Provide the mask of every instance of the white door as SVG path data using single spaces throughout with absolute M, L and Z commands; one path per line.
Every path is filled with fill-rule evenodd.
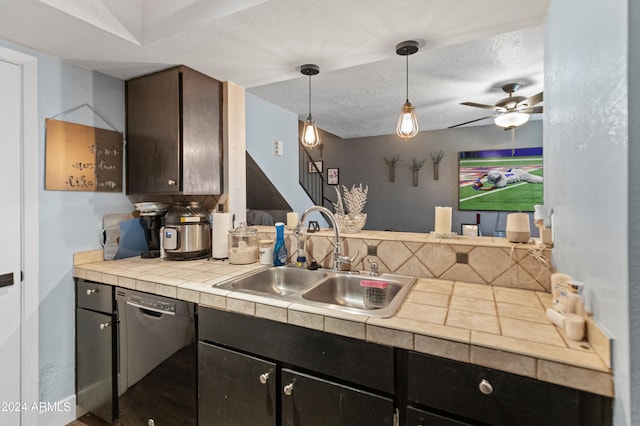
M 4 226 L 2 242 L 0 248 L 0 424 L 10 426 L 19 425 L 21 412 L 30 408 L 21 404 L 21 389 L 20 385 L 21 369 L 21 255 L 22 251 L 21 200 L 21 126 L 22 96 L 21 67 L 17 65 L 0 60 L 0 193 L 2 197 L 0 212 L 0 221 Z

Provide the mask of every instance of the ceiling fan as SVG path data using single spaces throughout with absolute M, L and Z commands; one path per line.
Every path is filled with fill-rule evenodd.
M 521 85 L 517 83 L 507 83 L 500 88 L 510 96 L 499 101 L 493 106 L 471 102 L 464 102 L 460 104 L 480 108 L 493 110 L 498 113 L 448 127 L 453 128 L 490 118 L 494 118 L 495 124 L 508 130 L 519 126 L 526 123 L 529 119 L 529 114 L 543 113 L 543 106 L 534 106 L 543 101 L 543 91 L 528 98 L 521 96 L 513 96 L 513 93 L 520 89 Z

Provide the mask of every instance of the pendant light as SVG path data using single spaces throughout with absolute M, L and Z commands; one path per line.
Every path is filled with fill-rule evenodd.
M 412 40 L 399 43 L 396 47 L 396 54 L 406 57 L 406 101 L 401 110 L 401 114 L 399 118 L 396 131 L 397 135 L 406 140 L 407 140 L 415 136 L 418 132 L 418 123 L 415 113 L 415 109 L 409 101 L 408 96 L 409 91 L 408 86 L 408 57 L 417 52 L 419 48 L 417 42 Z
M 319 66 L 314 64 L 306 64 L 300 66 L 300 71 L 303 75 L 307 75 L 309 78 L 309 113 L 307 118 L 304 122 L 300 140 L 302 145 L 309 148 L 312 148 L 320 144 L 320 140 L 316 123 L 311 114 L 311 76 L 319 74 Z

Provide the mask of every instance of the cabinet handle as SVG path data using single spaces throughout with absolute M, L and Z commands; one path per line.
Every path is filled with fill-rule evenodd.
M 103 330 L 108 327 L 111 326 L 111 323 L 107 322 L 108 323 L 101 323 L 99 326 L 100 330 Z
M 87 289 L 86 293 L 88 296 L 92 294 L 97 292 L 99 290 L 95 289 Z
M 167 183 L 171 186 L 176 185 L 177 181 L 174 179 L 169 179 Z
M 479 389 L 483 394 L 488 395 L 489 395 L 493 393 L 493 388 L 489 381 L 483 378 L 479 384 Z
M 287 385 L 286 385 L 283 390 L 285 394 L 285 395 L 289 396 L 292 395 L 294 385 L 295 384 L 291 383 Z
M 260 383 L 265 384 L 267 384 L 270 374 L 271 373 L 267 372 L 260 375 L 259 378 Z

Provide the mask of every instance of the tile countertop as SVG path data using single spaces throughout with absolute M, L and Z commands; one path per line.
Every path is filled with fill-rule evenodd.
M 376 318 L 219 289 L 215 285 L 263 267 L 257 263 L 249 265 L 233 265 L 221 260 L 170 261 L 159 259 L 132 258 L 110 261 L 102 261 L 102 249 L 74 254 L 74 277 L 184 300 L 215 308 L 273 320 L 386 345 L 398 347 L 500 370 L 602 395 L 613 397 L 613 376 L 610 367 L 609 341 L 590 318 L 587 330 L 590 342 L 571 341 L 546 318 L 545 310 L 552 305 L 551 295 L 545 292 L 425 278 L 420 278 L 394 317 Z

